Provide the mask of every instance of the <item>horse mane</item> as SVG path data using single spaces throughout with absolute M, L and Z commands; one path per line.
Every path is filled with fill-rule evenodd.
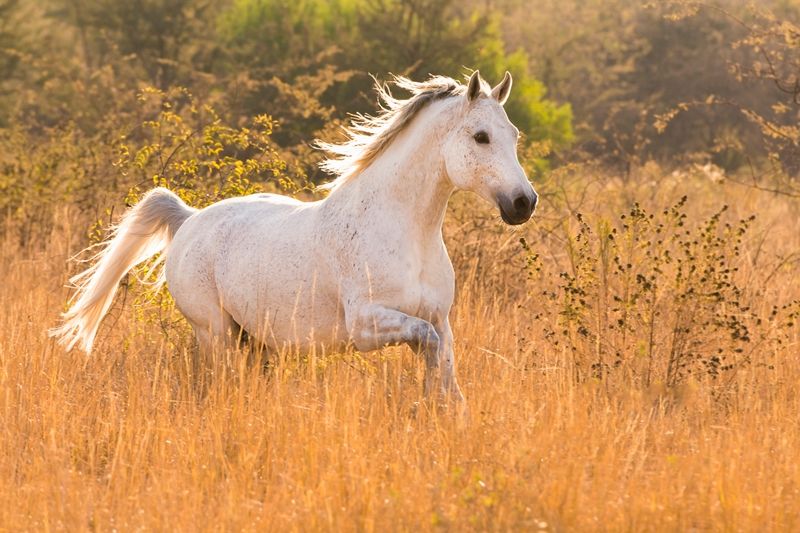
M 351 180 L 371 164 L 382 152 L 410 123 L 419 112 L 429 103 L 466 92 L 466 86 L 449 77 L 441 76 L 432 76 L 422 82 L 416 82 L 401 76 L 394 76 L 391 85 L 410 92 L 412 96 L 406 100 L 397 99 L 392 95 L 389 84 L 384 84 L 375 79 L 375 88 L 378 96 L 381 112 L 375 116 L 353 113 L 351 126 L 343 128 L 349 138 L 341 143 L 330 143 L 316 140 L 315 146 L 328 153 L 329 157 L 319 165 L 324 170 L 338 177 L 320 188 L 332 190 Z

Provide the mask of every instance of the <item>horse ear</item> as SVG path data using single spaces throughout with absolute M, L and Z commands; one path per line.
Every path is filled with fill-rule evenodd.
M 476 99 L 481 93 L 481 80 L 479 71 L 475 70 L 472 74 L 469 79 L 467 91 L 467 97 L 468 101 L 472 101 Z
M 492 89 L 492 96 L 502 105 L 504 105 L 508 98 L 512 85 L 512 77 L 510 72 L 506 71 L 503 79 L 496 87 Z

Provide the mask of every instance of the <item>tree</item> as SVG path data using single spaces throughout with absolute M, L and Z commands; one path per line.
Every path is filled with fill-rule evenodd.
M 545 87 L 530 74 L 528 55 L 523 50 L 509 54 L 497 17 L 493 11 L 448 0 L 371 0 L 359 21 L 359 27 L 364 40 L 368 44 L 359 60 L 373 72 L 393 72 L 421 79 L 431 74 L 445 74 L 457 78 L 469 72 L 469 67 L 480 69 L 486 80 L 498 82 L 506 70 L 512 71 L 514 78 L 514 90 L 506 108 L 513 121 L 527 134 L 529 140 L 551 142 L 558 146 L 565 146 L 573 139 L 571 106 L 547 100 Z
M 705 87 L 706 97 L 699 100 L 686 100 L 661 118 L 661 130 L 672 129 L 677 117 L 696 112 L 719 115 L 721 110 L 744 118 L 750 133 L 754 133 L 772 165 L 772 172 L 757 173 L 751 159 L 750 185 L 800 197 L 800 189 L 795 179 L 800 173 L 800 39 L 800 25 L 796 22 L 800 17 L 800 8 L 793 4 L 778 3 L 776 7 L 782 18 L 767 8 L 752 5 L 742 12 L 735 12 L 717 4 L 681 0 L 669 3 L 672 10 L 671 19 L 682 24 L 711 16 L 719 17 L 736 27 L 739 33 L 736 39 L 724 39 L 723 44 L 738 53 L 730 56 L 727 65 L 730 75 L 727 80 L 733 91 L 715 91 L 713 87 Z M 737 147 L 746 149 L 744 156 L 749 157 L 754 151 L 754 143 L 750 142 Z
M 176 84 L 186 84 L 197 67 L 208 66 L 207 56 L 211 53 L 208 49 L 214 42 L 207 37 L 213 36 L 214 3 L 209 0 L 132 0 L 121 2 L 114 0 L 56 0 L 62 14 L 78 31 L 84 60 L 89 70 L 96 70 L 110 62 L 125 63 L 124 57 L 133 57 L 141 68 L 147 82 L 164 90 Z
M 335 124 L 347 112 L 373 112 L 375 107 L 370 73 L 385 79 L 391 72 L 422 80 L 432 74 L 443 74 L 459 78 L 474 68 L 480 68 L 488 79 L 499 81 L 506 69 L 512 70 L 515 78 L 515 89 L 507 106 L 510 116 L 533 141 L 548 141 L 562 147 L 572 140 L 571 113 L 568 105 L 555 103 L 545 98 L 545 87 L 530 75 L 527 56 L 522 52 L 508 53 L 492 12 L 464 6 L 451 0 L 339 0 L 332 2 L 305 0 L 289 3 L 276 0 L 236 0 L 222 18 L 221 35 L 226 56 L 222 76 L 229 79 L 230 107 L 243 116 L 254 113 L 270 113 L 281 123 L 274 139 L 296 153 L 308 158 L 307 141 L 325 134 L 326 125 Z

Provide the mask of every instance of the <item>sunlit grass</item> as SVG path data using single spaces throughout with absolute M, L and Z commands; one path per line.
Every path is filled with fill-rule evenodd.
M 575 379 L 575 353 L 555 346 L 532 319 L 534 312 L 558 314 L 557 305 L 540 297 L 542 290 L 557 291 L 562 280 L 528 275 L 519 237 L 523 235 L 550 268 L 567 267 L 563 234 L 548 232 L 569 223 L 556 193 L 531 226 L 511 232 L 467 199 L 459 199 L 446 227 L 457 270 L 459 294 L 452 316 L 460 381 L 470 407 L 468 418 L 421 400 L 422 363 L 406 348 L 391 348 L 371 354 L 281 355 L 265 366 L 240 353 L 222 354 L 208 372 L 198 370 L 184 326 L 168 324 L 168 338 L 146 308 L 132 313 L 133 299 L 116 308 L 102 329 L 96 353 L 89 359 L 79 352 L 66 353 L 44 334 L 64 305 L 67 256 L 79 247 L 80 226 L 65 210 L 50 239 L 20 248 L 11 231 L 2 239 L 0 270 L 0 529 L 79 529 L 421 530 L 795 530 L 800 528 L 800 368 L 797 326 L 786 326 L 785 343 L 724 377 L 726 394 L 719 395 L 719 379 L 700 377 L 669 388 L 664 382 L 645 386 L 622 368 L 604 379 Z M 726 202 L 736 219 L 758 213 L 751 239 L 746 240 L 741 275 L 754 283 L 770 275 L 763 292 L 752 297 L 764 307 L 800 298 L 799 265 L 789 254 L 800 246 L 795 203 L 737 188 L 667 184 L 648 194 L 631 186 L 609 185 L 596 189 L 581 206 L 581 211 L 613 219 L 633 196 L 649 207 L 663 207 L 689 188 L 689 220 L 700 223 Z

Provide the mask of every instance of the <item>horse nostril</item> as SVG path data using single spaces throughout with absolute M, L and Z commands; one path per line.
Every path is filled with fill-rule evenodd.
M 523 195 L 516 198 L 513 203 L 513 207 L 518 214 L 525 214 L 529 213 L 531 208 L 531 204 L 529 198 Z

